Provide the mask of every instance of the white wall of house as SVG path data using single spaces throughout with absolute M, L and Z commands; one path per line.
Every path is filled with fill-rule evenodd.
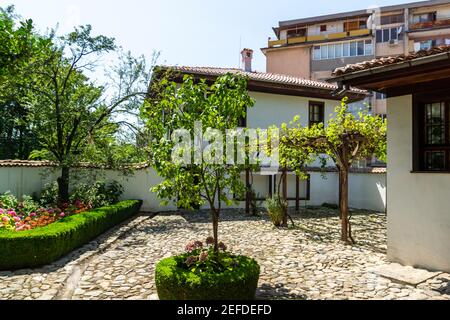
M 254 106 L 248 110 L 247 123 L 249 128 L 260 128 L 265 129 L 272 125 L 280 126 L 283 123 L 289 123 L 297 115 L 299 115 L 301 119 L 301 124 L 304 126 L 308 126 L 309 101 L 317 101 L 325 103 L 325 121 L 327 121 L 334 112 L 336 106 L 340 105 L 340 101 L 321 99 L 293 96 L 254 92 L 250 92 L 250 96 L 255 99 L 256 102 Z
M 412 95 L 388 98 L 388 170 L 387 179 L 389 186 L 387 196 L 389 200 L 388 205 L 388 256 L 390 260 L 410 265 L 432 269 L 450 271 L 450 178 L 449 174 L 431 173 L 411 173 L 412 167 L 413 144 L 412 125 Z

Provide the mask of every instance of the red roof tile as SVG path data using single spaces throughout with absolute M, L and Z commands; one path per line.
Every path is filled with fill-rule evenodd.
M 195 75 L 216 76 L 221 76 L 229 73 L 247 76 L 250 80 L 297 86 L 302 87 L 328 90 L 333 91 L 339 89 L 336 85 L 321 81 L 310 80 L 308 79 L 286 75 L 270 73 L 256 72 L 249 72 L 236 68 L 205 67 L 174 66 L 161 66 L 165 69 L 170 69 L 176 72 L 178 72 Z M 357 94 L 366 94 L 366 91 L 353 88 L 350 92 Z
M 374 68 L 397 64 L 406 62 L 417 59 L 440 54 L 450 54 L 450 46 L 440 46 L 427 50 L 423 50 L 413 53 L 406 55 L 402 54 L 397 56 L 384 57 L 363 62 L 354 64 L 350 64 L 340 68 L 335 69 L 332 76 L 339 76 L 355 72 L 369 70 Z

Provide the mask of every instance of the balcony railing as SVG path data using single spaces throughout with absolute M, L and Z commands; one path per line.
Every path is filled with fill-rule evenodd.
M 426 29 L 430 29 L 442 27 L 450 26 L 450 19 L 440 19 L 442 20 L 431 21 L 416 23 L 410 25 L 409 28 L 412 31 Z
M 294 37 L 286 39 L 274 40 L 269 39 L 268 44 L 269 48 L 281 46 L 284 46 L 288 44 L 297 44 L 302 43 L 322 41 L 329 40 L 336 40 L 345 38 L 349 37 L 353 37 L 369 35 L 371 34 L 371 29 L 357 29 L 359 30 L 354 30 L 347 32 L 343 32 L 328 34 L 313 35 L 301 37 Z

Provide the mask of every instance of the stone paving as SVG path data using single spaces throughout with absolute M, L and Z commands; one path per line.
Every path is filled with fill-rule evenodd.
M 235 253 L 253 256 L 262 265 L 257 299 L 450 299 L 450 275 L 443 273 L 415 287 L 391 281 L 371 272 L 372 268 L 386 263 L 386 215 L 354 210 L 352 215 L 354 237 L 357 242 L 356 246 L 346 246 L 339 242 L 339 219 L 335 210 L 323 208 L 312 208 L 292 215 L 296 225 L 287 229 L 276 229 L 264 214 L 258 217 L 248 216 L 235 210 L 225 210 L 219 229 L 220 239 Z M 154 266 L 162 258 L 181 253 L 189 240 L 203 240 L 212 233 L 208 212 L 193 213 L 164 213 L 154 216 L 141 216 L 96 240 L 54 264 L 38 270 L 23 270 L 15 272 L 0 272 L 0 299 L 155 299 Z

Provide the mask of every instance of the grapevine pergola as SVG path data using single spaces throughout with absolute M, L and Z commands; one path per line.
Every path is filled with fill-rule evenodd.
M 386 147 L 386 121 L 378 116 L 360 113 L 358 118 L 347 111 L 347 105 L 344 99 L 341 106 L 336 108 L 336 116 L 329 120 L 326 127 L 322 124 L 313 126 L 309 128 L 299 126 L 292 128 L 284 127 L 280 143 L 280 152 L 283 164 L 295 168 L 297 172 L 303 173 L 307 164 L 324 155 L 328 155 L 334 162 L 339 174 L 339 202 L 341 222 L 341 240 L 347 243 L 355 243 L 352 234 L 349 212 L 349 173 L 352 165 L 355 161 L 376 154 L 380 159 L 385 159 Z

